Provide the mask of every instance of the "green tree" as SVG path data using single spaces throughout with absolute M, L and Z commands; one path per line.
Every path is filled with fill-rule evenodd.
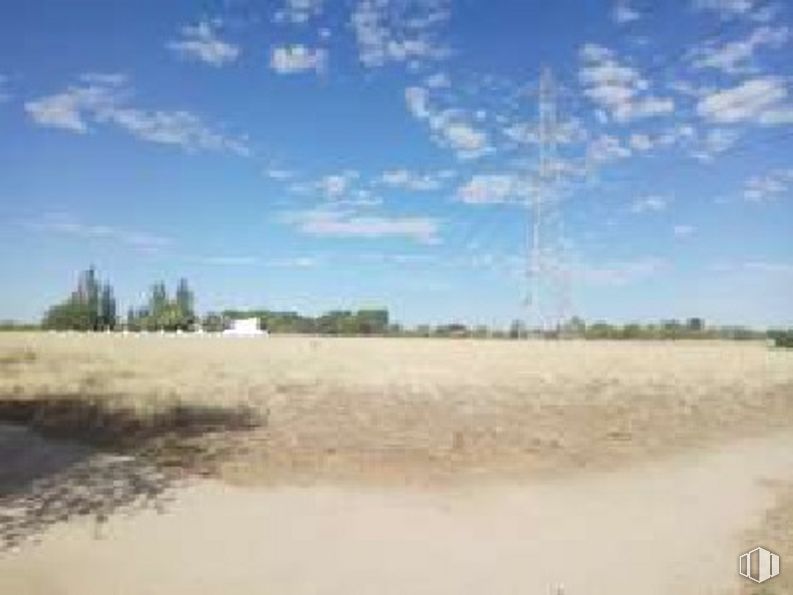
M 207 332 L 221 332 L 227 328 L 227 318 L 221 314 L 215 313 L 207 313 L 202 320 L 202 328 Z
M 106 282 L 102 287 L 99 299 L 99 327 L 103 329 L 115 330 L 117 319 L 116 302 L 112 287 Z
M 186 279 L 182 277 L 179 281 L 176 292 L 176 306 L 180 315 L 179 327 L 183 330 L 187 330 L 192 327 L 195 321 L 194 302 L 194 294 L 190 289 Z
M 690 332 L 695 333 L 699 333 L 705 330 L 705 323 L 703 319 L 697 317 L 693 317 L 688 319 L 686 325 L 686 329 Z
M 508 334 L 510 339 L 518 339 L 526 336 L 526 327 L 524 322 L 520 320 L 516 319 L 511 322 Z
M 115 323 L 115 303 L 111 286 L 107 283 L 101 287 L 95 268 L 91 266 L 79 275 L 77 287 L 65 301 L 48 309 L 42 322 L 44 328 L 64 330 L 95 331 L 104 328 L 112 328 Z

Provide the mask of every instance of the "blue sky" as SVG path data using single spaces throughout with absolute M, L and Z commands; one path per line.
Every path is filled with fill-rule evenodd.
M 793 325 L 793 15 L 787 3 L 756 0 L 602 1 L 419 0 L 135 2 L 7 2 L 0 26 L 0 276 L 0 318 L 34 319 L 71 289 L 77 272 L 91 262 L 114 284 L 122 307 L 139 303 L 151 282 L 189 277 L 201 308 L 262 307 L 310 312 L 385 305 L 406 324 L 447 321 L 504 324 L 525 312 L 525 233 L 537 187 L 539 77 L 544 66 L 552 71 L 558 116 L 553 186 L 548 193 L 544 266 L 549 295 L 569 294 L 568 311 L 592 319 L 623 321 L 700 316 L 717 323 Z

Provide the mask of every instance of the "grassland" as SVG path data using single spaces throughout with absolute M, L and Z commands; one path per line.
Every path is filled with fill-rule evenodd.
M 64 335 L 40 333 L 0 334 L 0 420 L 30 426 L 45 435 L 69 440 L 68 473 L 51 472 L 35 479 L 38 491 L 33 497 L 13 487 L 0 504 L 25 512 L 24 520 L 0 521 L 9 545 L 64 519 L 64 494 L 75 514 L 104 517 L 143 494 L 157 500 L 177 478 L 202 473 L 242 487 L 277 485 L 417 486 L 528 482 L 551 476 L 630 467 L 739 442 L 743 439 L 793 432 L 793 353 L 758 343 L 699 342 L 538 342 L 406 339 L 336 339 L 293 337 L 237 339 L 191 336 Z M 793 484 L 780 480 L 772 487 L 778 495 L 763 525 L 745 536 L 747 546 L 761 542 L 774 545 L 785 560 L 793 557 Z M 780 577 L 779 586 L 789 588 L 788 577 Z
M 213 337 L 96 336 L 12 333 L 0 337 L 0 395 L 4 402 L 84 401 L 102 410 L 124 411 L 138 419 L 148 419 L 177 407 L 242 409 L 255 413 L 258 427 L 246 435 L 246 452 L 227 462 L 223 473 L 240 481 L 320 480 L 405 481 L 441 480 L 461 474 L 527 476 L 548 470 L 611 466 L 672 451 L 793 427 L 793 354 L 756 343 L 515 342 L 401 339 L 329 339 L 286 337 L 263 339 L 229 339 Z M 80 416 L 70 422 L 79 436 Z

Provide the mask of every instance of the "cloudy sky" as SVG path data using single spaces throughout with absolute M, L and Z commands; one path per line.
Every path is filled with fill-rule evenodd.
M 588 318 L 621 321 L 702 316 L 713 322 L 760 325 L 793 324 L 793 16 L 788 2 L 754 0 L 594 1 L 568 0 L 218 0 L 201 2 L 32 0 L 4 4 L 0 36 L 0 318 L 34 319 L 71 289 L 76 272 L 92 262 L 115 285 L 122 307 L 138 303 L 150 282 L 188 276 L 197 291 L 200 310 L 228 307 L 263 307 L 317 312 L 342 307 L 386 306 L 404 323 L 451 321 L 504 324 L 524 311 L 526 231 L 538 184 L 538 103 L 542 68 L 551 71 L 558 121 L 549 136 L 556 146 L 544 194 L 548 293 L 570 297 L 567 310 Z

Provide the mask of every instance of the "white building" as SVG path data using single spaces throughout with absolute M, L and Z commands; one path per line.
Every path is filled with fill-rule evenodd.
M 268 333 L 259 328 L 259 318 L 249 318 L 247 319 L 241 319 L 233 320 L 231 328 L 224 330 L 222 334 L 233 336 L 266 336 Z

